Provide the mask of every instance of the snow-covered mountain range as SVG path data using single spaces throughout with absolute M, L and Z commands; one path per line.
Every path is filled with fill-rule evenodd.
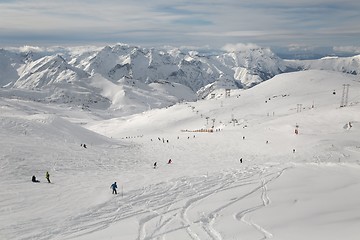
M 38 48 L 24 50 L 14 49 L 0 49 L 0 86 L 11 96 L 26 97 L 26 91 L 39 91 L 39 98 L 30 100 L 71 104 L 85 109 L 104 107 L 108 109 L 127 112 L 132 108 L 134 113 L 143 111 L 147 109 L 168 106 L 184 100 L 189 101 L 208 97 L 214 90 L 227 88 L 232 89 L 250 88 L 281 73 L 314 69 L 329 70 L 358 75 L 360 71 L 360 56 L 341 58 L 325 58 L 317 60 L 285 60 L 280 58 L 268 48 L 256 48 L 244 50 L 237 52 L 222 52 L 218 54 L 204 54 L 194 51 L 184 51 L 174 48 L 150 49 L 122 44 L 111 46 L 106 46 L 102 48 L 59 48 L 42 50 Z

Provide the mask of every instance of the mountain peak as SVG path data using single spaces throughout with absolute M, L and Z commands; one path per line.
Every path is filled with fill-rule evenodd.
M 23 67 L 22 72 L 18 80 L 14 83 L 13 88 L 19 88 L 40 89 L 46 87 L 50 84 L 70 82 L 76 80 L 83 78 L 88 76 L 88 74 L 82 70 L 72 66 L 68 64 L 64 58 L 59 54 L 54 54 L 56 55 L 46 56 L 37 60 L 33 62 L 28 63 Z

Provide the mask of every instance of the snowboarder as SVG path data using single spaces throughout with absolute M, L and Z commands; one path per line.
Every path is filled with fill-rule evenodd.
M 35 175 L 33 176 L 32 177 L 32 182 L 33 182 L 37 183 L 41 181 L 37 180 Z
M 117 183 L 115 181 L 110 187 L 112 190 L 112 194 L 117 194 L 117 189 L 116 191 L 117 187 Z
M 157 162 L 154 162 L 153 166 L 154 170 L 157 166 Z
M 171 164 L 172 160 L 170 158 L 168 161 L 168 164 Z
M 49 184 L 50 183 L 51 183 L 50 179 L 50 175 L 48 171 L 46 173 L 46 178 Z

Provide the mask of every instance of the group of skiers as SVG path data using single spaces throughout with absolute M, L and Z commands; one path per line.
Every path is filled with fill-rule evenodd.
M 115 194 L 117 194 L 117 183 L 115 182 L 109 187 L 112 189 L 112 193 Z M 46 180 L 47 178 L 48 183 L 51 183 L 50 179 L 50 175 L 48 171 L 47 171 L 45 175 Z M 37 183 L 41 182 L 37 179 L 36 180 L 36 176 L 34 174 L 32 177 L 32 182 Z
M 46 180 L 47 178 L 48 183 L 51 183 L 50 179 L 50 175 L 48 171 L 47 171 L 45 175 Z M 33 175 L 32 178 L 32 182 L 37 183 L 41 181 L 37 180 L 35 175 Z
M 154 162 L 153 167 L 155 170 L 157 167 L 157 162 Z M 171 164 L 172 163 L 172 159 L 169 159 L 167 163 L 167 164 Z

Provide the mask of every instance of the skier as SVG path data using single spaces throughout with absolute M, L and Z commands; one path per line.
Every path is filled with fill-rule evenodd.
M 117 187 L 117 183 L 115 181 L 110 187 L 112 190 L 112 194 L 117 194 L 117 189 L 116 191 Z
M 50 175 L 48 171 L 46 173 L 46 178 L 49 184 L 50 183 L 51 183 L 50 179 Z
M 242 163 L 243 159 L 241 157 L 239 161 L 241 162 L 239 163 Z
M 36 179 L 35 175 L 33 176 L 32 177 L 32 182 L 39 183 L 37 182 L 41 182 L 40 181 Z
M 168 164 L 171 164 L 172 160 L 170 158 L 168 161 Z
M 153 166 L 154 170 L 157 166 L 157 162 L 154 162 Z

